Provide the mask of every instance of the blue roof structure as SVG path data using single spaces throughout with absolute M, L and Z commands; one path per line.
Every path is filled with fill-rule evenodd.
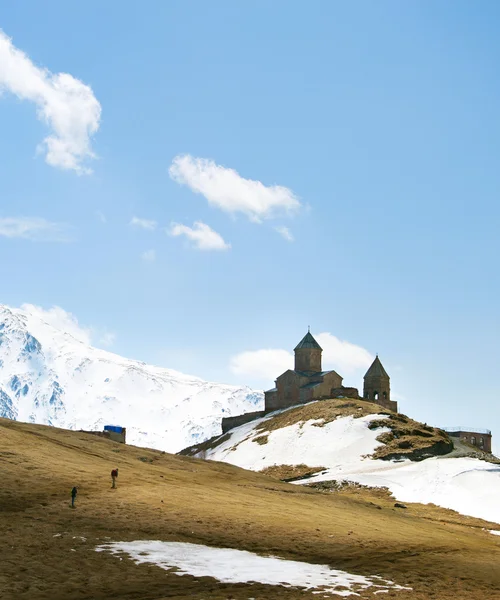
M 122 426 L 121 426 L 108 425 L 104 426 L 104 431 L 110 431 L 118 433 L 122 433 L 124 429 Z

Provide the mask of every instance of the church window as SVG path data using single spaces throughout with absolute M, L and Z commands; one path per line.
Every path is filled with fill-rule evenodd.
M 379 394 L 376 390 L 374 393 L 374 399 L 377 400 L 379 399 Z
M 385 392 L 383 392 L 383 398 L 386 399 L 387 399 L 387 393 Z
M 471 438 L 471 441 L 472 445 L 476 445 L 476 439 L 473 435 Z
M 370 397 L 370 395 L 368 391 L 366 394 L 366 398 L 369 399 Z
M 482 436 L 480 439 L 480 446 L 483 446 L 484 444 L 484 439 Z

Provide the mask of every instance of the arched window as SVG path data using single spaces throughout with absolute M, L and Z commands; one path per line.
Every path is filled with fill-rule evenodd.
M 369 399 L 370 397 L 369 392 L 367 392 L 366 395 L 366 399 Z
M 387 393 L 385 392 L 383 392 L 383 398 L 386 399 L 387 399 Z
M 473 435 L 471 438 L 471 443 L 472 445 L 476 445 L 476 439 Z
M 484 439 L 482 436 L 480 439 L 480 446 L 483 446 L 484 444 Z
M 375 391 L 373 396 L 374 400 L 378 400 L 379 396 L 379 393 L 376 391 Z

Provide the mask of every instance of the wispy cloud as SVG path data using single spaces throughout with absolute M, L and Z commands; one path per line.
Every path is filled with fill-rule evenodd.
M 193 228 L 180 224 L 172 223 L 169 234 L 173 236 L 184 236 L 193 243 L 197 249 L 206 251 L 211 250 L 227 250 L 232 246 L 225 242 L 221 235 L 202 222 L 198 221 L 194 223 Z
M 290 242 L 294 242 L 294 236 L 286 226 L 279 226 L 274 229 L 284 238 L 284 239 Z
M 19 238 L 28 239 L 34 241 L 40 241 L 67 242 L 71 241 L 71 231 L 69 226 L 61 223 L 50 222 L 43 218 L 31 217 L 9 217 L 5 218 L 0 218 L 0 236 L 11 238 Z
M 153 220 L 144 219 L 140 218 L 134 216 L 130 221 L 130 225 L 148 230 L 155 230 L 157 226 L 157 222 Z
M 218 165 L 214 161 L 202 158 L 196 158 L 189 155 L 180 155 L 175 157 L 169 169 L 170 177 L 179 184 L 187 185 L 191 190 L 204 196 L 210 204 L 230 214 L 241 213 L 245 214 L 251 221 L 259 223 L 264 219 L 269 219 L 281 214 L 291 214 L 297 211 L 301 205 L 298 199 L 290 189 L 279 185 L 267 186 L 259 181 L 246 179 L 239 175 L 235 170 Z
M 153 248 L 142 253 L 141 257 L 144 261 L 148 262 L 152 262 L 156 260 L 156 252 Z
M 9 38 L 0 30 L 0 90 L 5 89 L 23 100 L 29 100 L 37 106 L 37 117 L 51 128 L 52 134 L 46 137 L 38 148 L 45 153 L 46 162 L 52 166 L 75 171 L 80 174 L 92 172 L 83 165 L 86 159 L 95 158 L 91 148 L 91 138 L 98 130 L 100 121 L 101 107 L 91 88 L 68 73 L 53 74 L 49 71 L 36 66 L 26 54 L 14 46 Z

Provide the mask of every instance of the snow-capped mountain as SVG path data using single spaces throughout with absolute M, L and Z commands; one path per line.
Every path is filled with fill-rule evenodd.
M 39 315 L 23 310 L 0 305 L 0 417 L 73 429 L 101 430 L 107 423 L 127 427 L 127 443 L 174 452 L 220 433 L 221 418 L 261 409 L 263 405 L 263 394 L 249 388 L 212 383 L 168 369 L 152 366 L 94 348 L 45 322 Z

